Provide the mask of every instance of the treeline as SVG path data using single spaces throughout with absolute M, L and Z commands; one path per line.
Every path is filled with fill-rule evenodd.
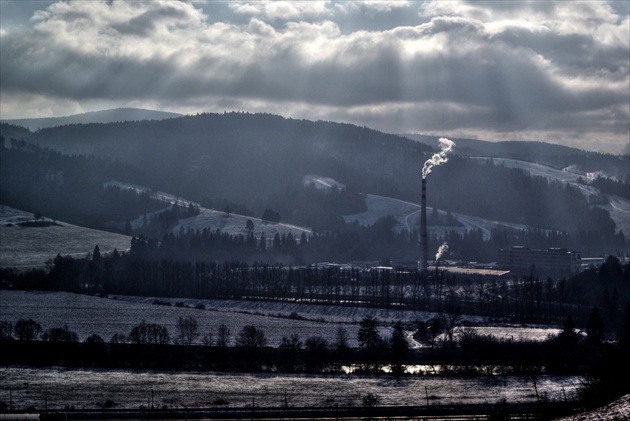
M 0 147 L 0 190 L 4 204 L 33 212 L 38 211 L 48 217 L 90 227 L 124 232 L 125 223 L 166 206 L 144 194 L 103 188 L 102 183 L 115 178 L 181 194 L 207 207 L 250 215 L 260 215 L 271 209 L 282 221 L 311 227 L 325 236 L 327 254 L 323 247 L 282 262 L 347 261 L 394 259 L 409 260 L 417 258 L 417 232 L 391 233 L 384 229 L 392 220 L 380 221 L 374 228 L 365 230 L 344 222 L 342 216 L 366 211 L 365 196 L 359 192 L 374 193 L 417 202 L 419 195 L 418 163 L 426 157 L 426 148 L 403 142 L 385 157 L 381 148 L 386 138 L 396 144 L 398 138 L 385 136 L 372 131 L 332 124 L 288 121 L 268 116 L 237 116 L 211 115 L 185 119 L 175 125 L 186 132 L 184 120 L 200 130 L 207 124 L 224 124 L 219 132 L 229 129 L 232 143 L 189 138 L 177 149 L 173 149 L 163 133 L 156 133 L 164 147 L 154 150 L 162 159 L 149 171 L 145 149 L 134 150 L 139 160 L 125 164 L 108 158 L 71 156 L 21 141 L 11 140 L 11 147 Z M 448 163 L 435 169 L 428 181 L 429 206 L 447 211 L 445 219 L 436 212 L 430 215 L 430 223 L 456 227 L 452 211 L 494 220 L 516 222 L 538 228 L 526 232 L 503 229 L 498 239 L 484 239 L 479 232 L 449 233 L 446 238 L 432 238 L 429 248 L 437 250 L 444 240 L 448 242 L 454 258 L 475 261 L 495 261 L 498 248 L 525 245 L 536 248 L 563 247 L 590 255 L 615 254 L 628 249 L 624 233 L 617 232 L 608 212 L 588 202 L 578 189 L 530 175 L 523 171 L 494 164 L 491 159 L 484 161 L 453 156 Z M 304 128 L 303 137 L 286 142 L 300 151 L 300 159 L 287 159 L 285 148 L 268 128 L 257 136 L 253 127 L 239 128 L 237 121 L 263 121 L 269 117 L 279 129 L 284 123 Z M 346 184 L 346 188 L 332 188 L 328 191 L 302 185 L 302 177 L 308 173 L 329 175 Z M 352 137 L 331 141 L 339 155 L 348 158 L 344 162 L 322 155 L 322 144 L 329 145 L 319 129 L 327 127 L 337 136 L 344 134 Z M 154 130 L 154 124 L 144 122 L 93 126 L 106 131 L 96 137 L 107 145 L 112 139 L 102 137 L 136 125 Z M 171 223 L 157 220 L 150 230 L 132 232 L 161 239 Z M 351 151 L 364 140 L 371 146 L 358 155 Z M 60 132 L 80 132 L 87 128 L 70 126 Z M 175 121 L 158 122 L 173 131 Z M 226 258 L 243 260 L 243 254 Z M 385 168 L 385 173 L 365 169 Z M 128 139 L 130 148 L 135 142 L 142 142 Z M 226 153 L 229 159 L 218 159 Z
M 302 234 L 299 238 L 289 234 L 270 237 L 254 235 L 254 224 L 248 222 L 243 228 L 249 233 L 236 235 L 205 229 L 189 229 L 172 232 L 177 220 L 195 214 L 199 211 L 191 205 L 183 207 L 181 205 L 144 219 L 143 225 L 133 230 L 127 229 L 125 233 L 143 237 L 143 241 L 151 243 L 152 257 L 157 258 L 165 257 L 187 260 L 236 260 L 251 264 L 255 262 L 293 264 L 311 264 L 317 262 L 378 262 L 387 263 L 393 260 L 412 262 L 417 260 L 419 232 L 415 227 L 410 234 L 405 230 L 397 231 L 398 222 L 392 216 L 381 218 L 371 225 L 363 227 L 357 223 L 345 224 L 338 215 L 328 219 L 337 229 L 316 232 L 311 235 Z M 604 244 L 599 233 L 583 231 L 575 233 L 537 229 L 521 230 L 500 225 L 490 230 L 490 236 L 486 239 L 481 229 L 447 231 L 444 235 L 429 234 L 428 248 L 435 251 L 446 241 L 450 251 L 442 258 L 453 260 L 490 262 L 498 260 L 498 250 L 518 245 L 536 249 L 560 247 L 570 250 L 581 250 L 587 257 L 597 250 L 608 249 L 615 250 L 622 254 L 626 238 L 621 232 L 613 236 L 614 241 Z M 458 224 L 451 215 L 433 212 L 428 219 L 446 226 Z M 589 244 L 581 249 L 580 244 Z
M 358 348 L 349 347 L 346 329 L 340 327 L 333 342 L 316 335 L 304 337 L 294 334 L 284 336 L 278 347 L 270 347 L 264 330 L 252 325 L 246 325 L 238 332 L 232 332 L 224 325 L 218 326 L 215 335 L 199 331 L 196 319 L 191 316 L 178 318 L 173 338 L 166 326 L 143 321 L 132 327 L 128 335 L 117 333 L 107 340 L 94 333 L 80 343 L 76 334 L 65 326 L 43 330 L 39 323 L 31 319 L 21 319 L 14 324 L 7 321 L 0 322 L 0 343 L 5 351 L 0 356 L 0 364 L 48 365 L 175 370 L 207 370 L 328 373 L 388 373 L 394 375 L 409 374 L 408 368 L 417 364 L 435 368 L 419 374 L 468 375 L 526 374 L 535 377 L 540 374 L 583 375 L 584 381 L 580 390 L 581 396 L 590 403 L 597 403 L 620 396 L 630 391 L 627 380 L 630 370 L 626 354 L 630 349 L 630 306 L 626 311 L 624 330 L 618 341 L 608 341 L 602 320 L 596 307 L 591 310 L 583 335 L 576 330 L 571 317 L 567 317 L 562 332 L 543 341 L 518 341 L 483 335 L 470 328 L 451 329 L 443 316 L 405 325 L 400 321 L 393 324 L 390 337 L 381 336 L 378 320 L 368 316 L 361 320 L 357 336 Z M 415 330 L 414 337 L 426 345 L 421 348 L 411 349 L 404 333 L 409 329 Z
M 102 256 L 96 247 L 90 258 L 82 259 L 59 256 L 49 262 L 49 270 L 22 273 L 4 269 L 0 273 L 3 286 L 19 289 L 59 290 L 86 293 L 218 299 L 298 300 L 317 303 L 407 309 L 483 316 L 525 322 L 561 322 L 567 314 L 572 314 L 577 322 L 584 325 L 589 307 L 600 306 L 607 325 L 615 331 L 620 325 L 621 309 L 630 299 L 630 264 L 622 265 L 616 257 L 610 257 L 600 268 L 593 268 L 568 280 L 539 279 L 532 276 L 494 280 L 482 276 L 456 275 L 442 271 L 418 272 L 416 268 L 363 268 L 356 266 L 292 266 L 244 263 L 236 261 L 224 262 L 178 259 L 166 253 L 164 248 L 175 250 L 174 245 L 134 238 L 131 251 Z
M 627 245 L 627 238 L 622 231 L 608 236 L 602 236 L 599 232 L 587 230 L 579 230 L 574 232 L 540 229 L 516 229 L 499 224 L 496 228 L 491 228 L 489 238 L 485 238 L 483 232 L 479 229 L 469 230 L 463 233 L 453 230 L 448 232 L 443 236 L 429 236 L 429 250 L 435 250 L 445 241 L 449 246 L 449 253 L 444 257 L 447 259 L 469 261 L 491 262 L 498 260 L 498 249 L 508 249 L 515 245 L 544 250 L 557 247 L 579 252 L 583 257 L 600 255 L 603 250 L 610 250 L 606 254 L 624 255 Z
M 599 176 L 591 181 L 590 185 L 596 188 L 601 192 L 605 194 L 617 195 L 623 198 L 626 198 L 630 196 L 630 178 L 628 181 L 624 182 L 620 180 L 616 180 L 599 175 Z
M 428 204 L 439 208 L 492 220 L 516 222 L 542 229 L 549 229 L 576 234 L 581 231 L 591 231 L 599 233 L 601 241 L 614 241 L 615 225 L 607 211 L 590 205 L 587 199 L 578 188 L 560 182 L 550 181 L 543 177 L 532 176 L 523 170 L 497 165 L 491 159 L 480 161 L 454 156 L 443 166 L 437 167 L 427 181 Z
M 309 227 L 318 232 L 334 232 L 343 231 L 345 224 L 343 215 L 357 214 L 367 211 L 365 195 L 344 187 L 333 186 L 329 188 L 321 189 L 312 184 L 305 186 L 301 183 L 286 188 L 281 194 L 274 194 L 269 198 L 270 207 L 276 208 L 283 220 L 299 226 Z

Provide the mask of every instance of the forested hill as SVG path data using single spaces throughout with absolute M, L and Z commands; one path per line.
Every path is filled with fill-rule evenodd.
M 288 185 L 300 185 L 305 174 L 319 174 L 334 178 L 347 185 L 362 191 L 373 191 L 381 193 L 397 188 L 397 172 L 402 168 L 409 168 L 408 173 L 417 183 L 423 160 L 432 149 L 428 146 L 400 137 L 346 124 L 287 119 L 277 116 L 262 114 L 229 113 L 225 114 L 205 114 L 166 120 L 99 124 L 72 125 L 41 130 L 28 139 L 29 143 L 35 143 L 71 154 L 77 153 L 111 157 L 142 169 L 153 180 L 151 186 L 199 201 L 220 197 L 238 203 L 254 204 L 266 199 L 272 194 L 284 193 Z
M 103 123 L 107 123 L 127 121 L 154 120 L 159 120 L 180 117 L 182 114 L 133 108 L 119 108 L 107 110 L 90 112 L 62 117 L 35 118 L 5 120 L 2 122 L 26 128 L 32 131 L 36 131 L 42 129 L 72 124 Z
M 630 155 L 621 156 L 582 150 L 561 145 L 537 141 L 508 141 L 490 142 L 481 140 L 462 138 L 452 138 L 458 146 L 458 155 L 494 157 L 508 158 L 540 163 L 568 171 L 589 172 L 600 172 L 609 177 L 614 177 L 626 183 L 630 182 Z M 432 146 L 437 146 L 437 139 L 430 136 L 410 134 L 404 136 Z
M 21 203 L 5 204 L 26 209 L 36 207 L 34 194 L 28 208 L 24 204 L 30 191 L 50 191 L 50 183 L 65 189 L 71 188 L 70 180 L 97 179 L 99 183 L 114 179 L 173 194 L 215 209 L 218 203 L 231 203 L 231 209 L 247 215 L 261 215 L 266 208 L 278 212 L 282 221 L 310 227 L 318 224 L 326 230 L 342 229 L 343 215 L 361 213 L 360 194 L 369 193 L 414 202 L 419 202 L 422 165 L 435 151 L 431 146 L 409 139 L 347 124 L 288 119 L 268 114 L 226 113 L 189 116 L 164 120 L 60 126 L 32 133 L 26 142 L 70 154 L 90 155 L 106 161 L 91 161 L 109 167 L 107 171 L 66 160 L 68 164 L 52 166 L 49 154 L 23 145 L 14 148 L 9 138 L 4 139 L 7 147 L 2 149 L 2 198 L 20 197 Z M 494 164 L 491 160 L 469 159 L 460 155 L 456 144 L 453 157 L 445 164 L 435 168 L 428 178 L 428 205 L 435 208 L 498 221 L 518 223 L 545 230 L 558 230 L 573 234 L 589 247 L 596 243 L 598 252 L 613 246 L 609 252 L 616 253 L 624 243 L 607 211 L 595 206 L 606 202 L 606 197 L 596 195 L 601 189 L 591 184 L 588 197 L 577 187 L 532 176 L 523 170 Z M 331 178 L 345 187 L 349 206 L 338 206 L 334 200 L 313 200 L 313 194 L 305 194 L 304 177 L 313 174 Z M 33 179 L 32 187 L 23 186 L 25 179 Z M 326 215 L 326 220 L 315 221 L 315 215 Z M 111 171 L 113 162 L 118 166 L 120 174 Z M 71 197 L 84 193 L 68 192 Z

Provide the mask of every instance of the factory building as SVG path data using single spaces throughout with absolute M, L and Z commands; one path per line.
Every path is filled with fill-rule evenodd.
M 581 257 L 579 253 L 569 251 L 563 248 L 550 248 L 546 250 L 538 249 L 531 249 L 527 247 L 515 246 L 509 249 L 501 249 L 499 252 L 499 267 L 520 274 L 532 274 L 538 276 L 568 276 L 580 272 L 581 268 Z

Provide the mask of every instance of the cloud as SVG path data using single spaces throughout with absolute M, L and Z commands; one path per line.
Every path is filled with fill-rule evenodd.
M 468 1 L 384 2 L 191 2 L 157 1 L 135 2 L 67 1 L 52 3 L 33 14 L 30 21 L 15 25 L 15 19 L 3 17 L 0 59 L 0 85 L 3 118 L 19 109 L 21 104 L 40 97 L 45 104 L 145 103 L 179 112 L 220 111 L 230 108 L 275 112 L 288 116 L 346 121 L 390 131 L 470 135 L 493 139 L 509 135 L 523 140 L 531 136 L 587 145 L 591 137 L 608 141 L 605 147 L 621 150 L 628 138 L 630 81 L 628 17 L 605 2 L 496 2 Z

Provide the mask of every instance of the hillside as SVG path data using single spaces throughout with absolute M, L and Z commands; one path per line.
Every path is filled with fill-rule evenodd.
M 32 134 L 27 144 L 10 142 L 2 151 L 2 195 L 13 200 L 8 205 L 30 210 L 55 211 L 55 218 L 68 220 L 62 214 L 80 206 L 70 222 L 86 221 L 100 228 L 108 221 L 133 221 L 159 209 L 146 198 L 125 198 L 137 205 L 134 212 L 108 212 L 100 189 L 108 181 L 114 179 L 143 186 L 152 191 L 168 192 L 202 207 L 255 218 L 270 210 L 284 223 L 324 232 L 338 232 L 373 207 L 377 197 L 386 197 L 402 203 L 417 203 L 420 195 L 420 168 L 436 150 L 423 143 L 353 125 L 319 121 L 294 120 L 267 114 L 227 113 L 190 116 L 164 120 L 72 125 L 44 129 Z M 428 203 L 436 218 L 458 216 L 445 226 L 480 229 L 486 239 L 491 228 L 499 225 L 567 233 L 573 237 L 568 244 L 589 254 L 616 253 L 628 246 L 619 230 L 624 228 L 625 197 L 605 196 L 602 188 L 620 192 L 628 183 L 606 179 L 597 185 L 572 161 L 564 162 L 572 171 L 561 171 L 549 166 L 511 158 L 482 159 L 462 155 L 456 143 L 454 154 L 446 164 L 436 167 L 427 179 Z M 410 215 L 418 210 L 412 207 L 399 223 L 407 229 L 416 223 Z M 91 199 L 71 206 L 67 204 L 89 194 Z M 313 173 L 323 184 L 305 183 Z M 328 192 L 323 188 L 333 180 L 336 187 Z M 54 189 L 64 192 L 66 199 L 60 201 Z M 44 149 L 50 148 L 73 157 Z M 199 219 L 212 217 L 206 212 Z M 571 177 L 570 183 L 559 175 Z M 40 204 L 43 194 L 48 200 Z M 563 154 L 565 160 L 573 155 Z
M 599 194 L 601 194 L 598 189 L 585 183 L 585 179 L 591 178 L 595 175 L 573 171 L 561 170 L 546 165 L 513 159 L 501 158 L 493 158 L 492 162 L 496 165 L 501 165 L 511 168 L 515 168 L 523 170 L 533 176 L 542 177 L 552 181 L 558 181 L 578 189 L 591 201 L 596 201 Z M 620 230 L 626 234 L 630 234 L 630 189 L 627 196 L 608 195 L 605 203 L 598 204 L 599 207 L 609 212 L 612 219 L 616 225 L 616 229 Z
M 287 187 L 301 184 L 303 176 L 307 174 L 322 174 L 336 179 L 354 189 L 366 191 L 382 183 L 383 176 L 390 179 L 401 165 L 400 158 L 406 161 L 403 167 L 414 170 L 432 148 L 403 138 L 345 124 L 285 119 L 277 115 L 232 113 L 228 114 L 207 114 L 161 121 L 76 125 L 41 130 L 28 140 L 70 154 L 79 153 L 110 157 L 140 168 L 152 178 L 160 190 L 176 192 L 198 202 L 217 197 L 251 206 L 266 207 L 271 194 L 285 194 Z M 379 169 L 375 174 L 366 173 L 366 168 Z M 393 183 L 388 180 L 380 189 L 388 188 Z
M 47 260 L 52 259 L 59 253 L 64 256 L 69 255 L 82 258 L 93 251 L 95 246 L 98 245 L 101 253 L 108 253 L 116 249 L 123 251 L 129 249 L 131 237 L 123 235 L 81 227 L 63 222 L 55 221 L 46 218 L 35 220 L 33 214 L 25 212 L 3 205 L 0 211 L 0 267 L 28 268 L 37 267 L 44 267 Z
M 176 234 L 181 230 L 206 230 L 214 231 L 218 230 L 223 233 L 235 236 L 248 234 L 247 222 L 251 221 L 253 225 L 252 233 L 258 240 L 262 235 L 271 240 L 277 234 L 281 236 L 289 234 L 299 239 L 303 232 L 308 236 L 312 235 L 312 230 L 294 225 L 267 221 L 253 217 L 211 209 L 204 208 L 198 204 L 165 192 L 152 191 L 142 186 L 115 181 L 111 181 L 105 184 L 123 189 L 130 189 L 140 193 L 146 192 L 154 198 L 162 201 L 166 204 L 171 205 L 178 203 L 187 206 L 191 203 L 199 208 L 199 214 L 194 216 L 179 220 L 170 231 Z M 142 228 L 143 216 L 131 221 L 131 228 L 136 229 Z M 161 211 L 156 211 L 145 215 L 149 220 Z
M 584 174 L 591 172 L 600 172 L 608 177 L 612 177 L 622 180 L 630 180 L 630 155 L 614 155 L 582 150 L 565 146 L 536 141 L 509 141 L 491 142 L 475 139 L 453 138 L 457 145 L 457 151 L 458 155 L 504 158 L 524 161 L 546 165 L 560 170 L 565 169 L 580 172 Z M 438 147 L 438 137 L 414 134 L 406 134 L 404 136 L 434 147 Z

